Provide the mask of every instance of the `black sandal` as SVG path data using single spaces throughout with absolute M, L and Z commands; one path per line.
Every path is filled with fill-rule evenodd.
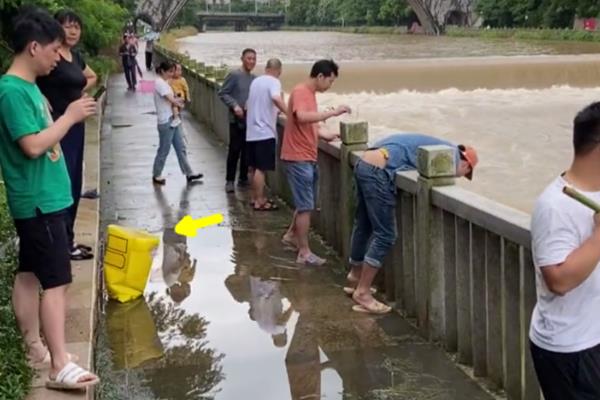
M 92 247 L 82 244 L 75 244 L 75 249 L 83 250 L 84 251 L 90 253 L 88 252 L 92 252 Z
M 279 207 L 274 203 L 270 201 L 266 201 L 266 202 L 259 206 L 254 205 L 254 211 L 275 211 L 279 209 Z
M 89 253 L 88 252 L 78 248 L 75 249 L 75 250 L 70 253 L 70 259 L 76 261 L 89 260 L 94 258 L 93 254 Z

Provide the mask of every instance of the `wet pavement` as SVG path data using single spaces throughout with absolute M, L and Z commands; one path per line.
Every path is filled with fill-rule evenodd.
M 493 399 L 470 379 L 438 348 L 423 341 L 412 327 L 397 314 L 375 317 L 352 312 L 353 302 L 342 291 L 344 263 L 324 245 L 313 238 L 316 254 L 327 255 L 328 262 L 325 267 L 311 268 L 295 265 L 295 253 L 281 244 L 280 239 L 291 217 L 291 210 L 285 207 L 276 212 L 252 212 L 245 190 L 229 196 L 224 192 L 225 148 L 200 126 L 189 119 L 185 121 L 191 166 L 206 176 L 201 184 L 187 185 L 179 170 L 174 152 L 170 154 L 164 175 L 168 181 L 163 188 L 151 184 L 151 167 L 158 143 L 152 95 L 126 92 L 122 75 L 110 80 L 107 122 L 112 128 L 104 131 L 102 140 L 103 184 L 102 221 L 145 229 L 161 237 L 144 298 L 124 304 L 109 301 L 105 306 L 105 327 L 115 371 L 121 378 L 120 398 L 141 399 L 213 399 L 217 400 L 402 399 Z M 197 237 L 188 239 L 174 234 L 173 227 L 185 214 L 198 218 L 221 212 L 225 219 L 223 225 L 201 229 Z

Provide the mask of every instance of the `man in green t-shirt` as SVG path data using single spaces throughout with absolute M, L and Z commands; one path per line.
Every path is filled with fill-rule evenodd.
M 15 22 L 13 38 L 14 59 L 7 73 L 0 78 L 0 164 L 5 182 L 9 207 L 19 238 L 19 265 L 13 289 L 13 304 L 16 317 L 28 349 L 31 362 L 50 362 L 50 373 L 46 386 L 50 388 L 67 389 L 84 388 L 98 383 L 98 377 L 75 364 L 66 350 L 65 335 L 66 303 L 66 290 L 72 279 L 67 234 L 67 209 L 72 203 L 69 179 L 59 142 L 73 125 L 94 114 L 96 109 L 95 101 L 87 96 L 70 104 L 63 116 L 53 123 L 46 102 L 35 83 L 37 77 L 48 74 L 60 60 L 58 50 L 64 37 L 63 27 L 46 13 L 40 10 L 29 10 L 19 15 Z M 40 336 L 40 321 L 47 347 L 43 346 Z

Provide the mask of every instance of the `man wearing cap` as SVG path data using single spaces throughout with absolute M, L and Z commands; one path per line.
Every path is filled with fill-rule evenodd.
M 393 134 L 379 141 L 365 152 L 354 168 L 357 198 L 357 206 L 351 242 L 350 271 L 347 277 L 350 286 L 344 288 L 345 292 L 352 295 L 353 300 L 357 303 L 353 308 L 354 311 L 379 314 L 390 312 L 390 307 L 374 299 L 371 292 L 371 285 L 387 253 L 394 243 L 397 235 L 395 210 L 396 200 L 396 187 L 394 178 L 397 171 L 415 170 L 417 166 L 417 152 L 419 147 L 433 145 L 446 145 L 456 148 L 456 176 L 472 179 L 473 170 L 479 160 L 474 148 L 461 145 L 457 146 L 437 138 L 420 134 Z

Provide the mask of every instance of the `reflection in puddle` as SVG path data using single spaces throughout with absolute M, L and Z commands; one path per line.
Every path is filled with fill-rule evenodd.
M 215 191 L 193 190 L 187 186 L 179 192 L 155 187 L 154 195 L 162 216 L 161 241 L 151 271 L 144 299 L 125 305 L 108 304 L 107 315 L 111 348 L 114 353 L 115 367 L 122 370 L 136 392 L 123 397 L 129 399 L 295 400 L 325 399 L 329 400 L 426 398 L 436 400 L 467 398 L 479 400 L 489 399 L 452 364 L 440 351 L 416 338 L 415 331 L 396 315 L 375 318 L 352 312 L 352 301 L 342 293 L 339 279 L 330 269 L 339 261 L 331 256 L 329 268 L 303 268 L 295 264 L 295 253 L 285 249 L 279 241 L 290 217 L 284 212 L 258 216 L 251 211 L 246 200 L 233 198 L 223 201 Z M 205 216 L 215 211 L 230 213 L 226 218 L 233 225 L 212 227 L 200 230 L 197 237 L 187 238 L 174 234 L 173 227 L 182 215 Z M 315 242 L 315 251 L 326 255 L 326 249 Z M 215 201 L 225 205 L 225 209 L 212 208 Z M 209 204 L 211 209 L 202 208 L 202 204 Z

